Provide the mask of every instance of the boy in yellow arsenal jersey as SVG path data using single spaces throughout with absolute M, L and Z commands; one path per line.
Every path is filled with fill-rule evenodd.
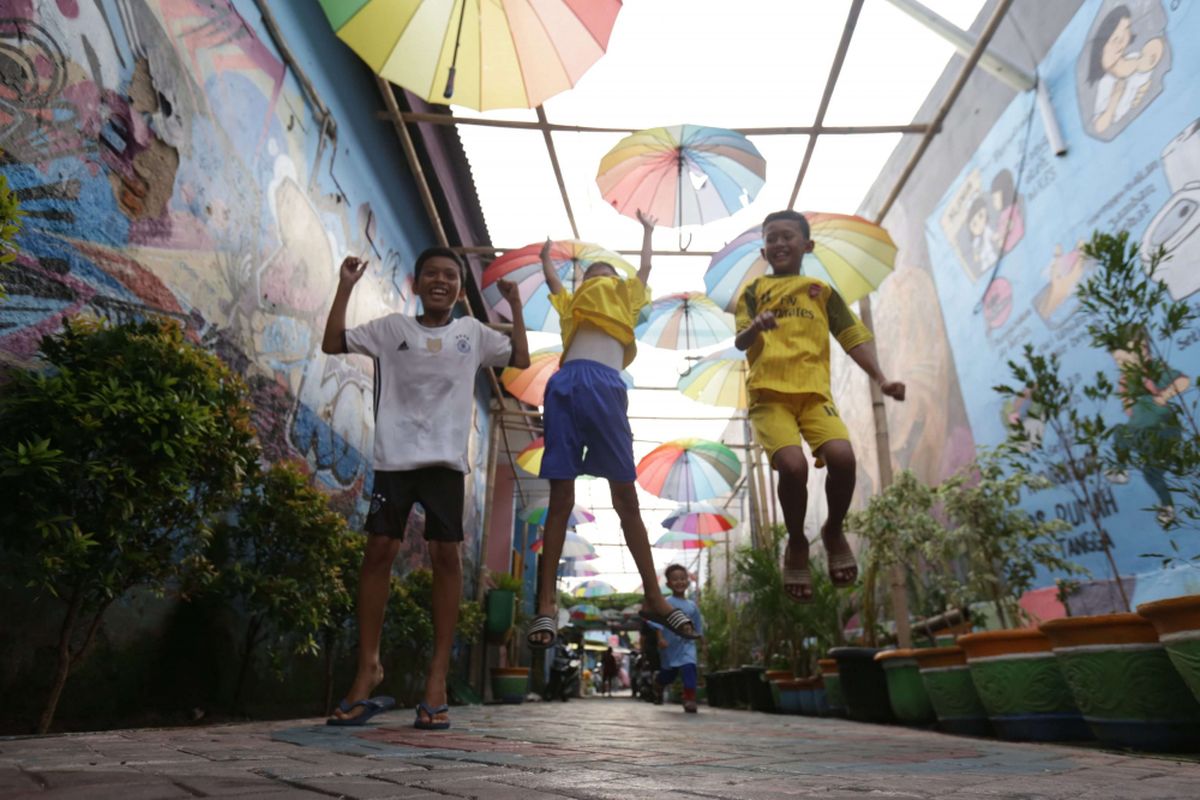
M 820 533 L 828 556 L 830 573 L 835 586 L 849 586 L 857 577 L 857 563 L 841 528 L 855 488 L 856 464 L 847 429 L 839 416 L 830 392 L 830 334 L 888 397 L 904 400 L 905 384 L 887 379 L 876 360 L 871 334 L 832 287 L 800 272 L 802 257 L 813 249 L 808 222 L 801 213 L 789 210 L 771 213 L 764 220 L 762 254 L 773 271 L 748 283 L 737 303 L 737 348 L 748 353 L 749 418 L 758 442 L 767 452 L 772 466 L 779 474 L 778 493 L 788 533 L 784 567 L 784 587 L 790 598 L 803 603 L 812 599 L 809 544 L 804 533 L 808 470 L 800 439 L 807 441 L 819 466 L 828 466 L 826 490 L 829 512 Z
M 634 331 L 640 309 L 651 301 L 645 282 L 651 269 L 651 236 L 656 219 L 638 212 L 644 231 L 638 276 L 623 281 L 612 266 L 601 261 L 590 265 L 572 293 L 565 290 L 549 257 L 550 241 L 540 252 L 553 307 L 559 312 L 563 344 L 561 367 L 547 382 L 543 413 L 545 448 L 539 475 L 550 482 L 550 498 L 543 532 L 544 544 L 539 574 L 537 614 L 527 630 L 527 641 L 532 648 L 548 648 L 556 638 L 557 569 L 565 538 L 568 519 L 574 505 L 574 482 L 582 474 L 606 478 L 627 543 L 643 581 L 645 596 L 641 615 L 686 638 L 696 638 L 690 619 L 666 600 L 659 586 L 646 530 L 642 521 L 635 487 L 636 471 L 632 449 L 632 434 L 627 415 L 628 397 L 619 372 L 632 361 L 636 353 Z

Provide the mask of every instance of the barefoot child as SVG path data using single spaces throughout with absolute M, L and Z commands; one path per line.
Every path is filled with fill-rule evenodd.
M 526 632 L 529 645 L 540 649 L 552 646 L 556 633 L 556 572 L 574 499 L 575 480 L 581 473 L 606 478 L 626 541 L 644 582 L 645 592 L 642 614 L 689 638 L 694 637 L 690 621 L 667 602 L 659 589 L 646 529 L 642 521 L 635 488 L 636 472 L 632 449 L 632 434 L 627 415 L 628 395 L 619 373 L 636 355 L 634 331 L 639 310 L 651 300 L 645 283 L 651 270 L 651 235 L 656 220 L 639 212 L 644 236 L 638 277 L 622 280 L 611 265 L 601 262 L 590 264 L 574 292 L 566 292 L 549 257 L 550 241 L 541 250 L 544 275 L 551 294 L 551 303 L 560 315 L 564 349 L 560 368 L 547 383 L 544 402 L 545 448 L 539 477 L 550 481 L 550 500 L 543 533 L 544 543 L 539 578 L 537 614 Z
M 470 317 L 453 317 L 454 306 L 465 297 L 465 266 L 457 254 L 446 248 L 430 248 L 419 255 L 414 268 L 414 286 L 423 310 L 416 318 L 394 313 L 346 330 L 346 310 L 354 286 L 363 274 L 367 263 L 349 256 L 341 265 L 339 285 L 329 313 L 322 345 L 325 354 L 358 353 L 375 358 L 375 401 L 374 482 L 370 509 L 365 525 L 368 536 L 361 572 L 357 604 L 359 631 L 358 670 L 353 684 L 328 724 L 359 725 L 395 704 L 390 698 L 370 698 L 371 692 L 383 679 L 379 648 L 393 562 L 400 549 L 410 510 L 418 501 L 425 510 L 425 535 L 432 563 L 434 647 L 424 692 L 414 725 L 425 730 L 449 728 L 446 681 L 462 586 L 460 555 L 469 428 L 476 375 L 480 366 L 529 366 L 528 347 L 516 284 L 501 280 L 499 290 L 514 309 L 512 341 Z
M 784 570 L 784 588 L 791 599 L 805 603 L 813 598 L 808 543 L 804 532 L 808 469 L 800 440 L 806 439 L 816 458 L 816 466 L 828 466 L 826 486 L 829 514 L 821 533 L 834 586 L 850 586 L 857 577 L 857 563 L 841 528 L 856 484 L 856 465 L 847 430 L 831 398 L 829 335 L 833 335 L 851 358 L 893 399 L 904 400 L 905 384 L 888 380 L 881 370 L 870 343 L 873 338 L 837 292 L 823 282 L 800 274 L 802 256 L 813 249 L 808 222 L 801 213 L 788 210 L 769 214 L 764 221 L 762 254 L 773 271 L 748 283 L 738 302 L 736 347 L 748 353 L 749 416 L 758 443 L 766 450 L 772 466 L 779 473 L 778 492 L 788 533 Z

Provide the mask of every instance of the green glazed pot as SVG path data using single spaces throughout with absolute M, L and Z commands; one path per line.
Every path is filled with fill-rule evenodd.
M 997 735 L 1008 740 L 1052 741 L 1086 740 L 1093 738 L 1090 729 L 1083 719 L 1047 637 L 1036 629 L 1014 629 L 970 634 L 958 638 L 958 644 L 966 654 L 972 681 Z
M 821 675 L 823 679 L 829 714 L 836 716 L 844 716 L 845 709 L 836 659 L 829 658 L 818 660 Z
M 529 667 L 494 667 L 491 671 L 491 682 L 493 698 L 503 703 L 516 704 L 523 703 L 527 691 L 529 680 Z
M 1096 737 L 1109 744 L 1165 752 L 1200 751 L 1200 705 L 1174 667 L 1152 624 L 1138 614 L 1124 613 L 1061 619 L 1045 623 L 1040 627 L 1050 638 L 1057 658 L 1078 705 Z
M 920 674 L 918 663 L 913 649 L 899 649 L 877 653 L 874 659 L 882 664 L 887 683 L 890 705 L 897 719 L 904 724 L 924 725 L 936 722 L 936 716 Z
M 938 720 L 940 730 L 955 734 L 985 736 L 991 733 L 987 712 L 975 688 L 964 651 L 956 646 L 921 649 L 916 655 L 922 680 Z
M 1154 624 L 1159 640 L 1163 644 L 1172 663 L 1197 700 L 1200 700 L 1200 595 L 1182 596 L 1139 605 L 1137 609 L 1139 614 L 1147 618 Z

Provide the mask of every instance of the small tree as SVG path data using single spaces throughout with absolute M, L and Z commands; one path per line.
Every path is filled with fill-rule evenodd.
M 908 570 L 912 578 L 919 578 L 913 571 L 919 555 L 945 533 L 932 511 L 935 500 L 935 492 L 918 479 L 912 472 L 905 470 L 881 493 L 871 498 L 866 508 L 847 515 L 846 530 L 861 537 L 867 543 L 862 555 L 863 569 L 861 616 L 865 640 L 869 646 L 874 646 L 878 640 L 879 616 L 878 589 L 881 578 L 886 578 L 895 566 Z
M 334 609 L 351 605 L 343 573 L 344 541 L 350 537 L 345 519 L 329 507 L 328 498 L 309 484 L 307 476 L 292 464 L 282 462 L 254 475 L 235 510 L 235 520 L 218 525 L 216 550 L 224 550 L 213 589 L 236 602 L 247 619 L 242 638 L 241 659 L 230 709 L 238 713 L 250 665 L 258 648 L 265 644 L 277 665 L 286 646 L 296 653 L 315 655 L 319 652 L 317 636 L 332 624 Z
M 25 214 L 21 209 L 16 193 L 11 190 L 7 181 L 7 176 L 0 174 L 0 268 L 10 263 L 15 259 L 17 252 L 15 238 L 20 232 Z M 0 283 L 0 299 L 6 298 L 4 286 Z
M 994 454 L 985 452 L 973 463 L 961 470 L 938 487 L 936 494 L 949 525 L 942 535 L 926 543 L 922 553 L 929 562 L 958 565 L 962 575 L 952 570 L 934 570 L 933 575 L 951 607 L 965 608 L 977 601 L 990 601 L 1002 628 L 1017 627 L 1028 618 L 1018 601 L 1033 586 L 1039 568 L 1063 575 L 1082 574 L 1084 570 L 1063 557 L 1059 533 L 1070 526 L 1064 521 L 1057 519 L 1037 521 L 1018 506 L 1023 493 L 1047 488 L 1048 479 L 1020 471 L 1006 472 L 1000 459 Z
M 1083 251 L 1097 266 L 1076 291 L 1093 346 L 1111 354 L 1120 372 L 1116 386 L 1101 372 L 1089 386 L 1089 396 L 1098 402 L 1106 402 L 1115 394 L 1126 417 L 1121 423 L 1091 431 L 1104 451 L 1106 469 L 1120 475 L 1134 469 L 1142 473 L 1157 495 L 1156 515 L 1163 528 L 1200 527 L 1200 393 L 1196 389 L 1200 376 L 1189 377 L 1170 365 L 1186 346 L 1184 339 L 1195 335 L 1200 311 L 1184 300 L 1171 301 L 1167 286 L 1156 278 L 1160 265 L 1171 256 L 1163 250 L 1148 254 L 1139 253 L 1138 245 L 1130 243 L 1127 231 L 1112 235 L 1096 232 Z M 1171 547 L 1178 553 L 1178 543 L 1169 539 Z
M 4 569 L 29 586 L 61 601 L 64 607 L 51 686 L 36 730 L 48 731 L 69 673 L 85 659 L 109 606 L 134 587 L 163 593 L 188 574 L 212 574 L 205 553 L 210 515 L 228 506 L 258 456 L 245 389 L 241 381 L 215 356 L 189 343 L 177 323 L 158 320 L 115 326 L 77 318 L 40 344 L 44 369 L 15 370 L 0 397 L 0 526 L 5 532 L 0 551 Z

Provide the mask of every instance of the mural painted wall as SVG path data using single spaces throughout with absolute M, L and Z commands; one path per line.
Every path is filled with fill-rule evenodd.
M 1160 274 L 1174 298 L 1200 301 L 1200 88 L 1200 12 L 1196 4 L 1177 0 L 1092 0 L 1083 4 L 1039 65 L 1038 73 L 1046 82 L 1070 152 L 1055 158 L 1029 92 L 1016 96 L 924 223 L 930 260 L 971 432 L 980 446 L 1002 442 L 1009 420 L 1020 419 L 1026 409 L 1004 404 L 991 387 L 1010 378 L 1005 361 L 1018 357 L 1024 342 L 1060 355 L 1067 373 L 1088 377 L 1100 370 L 1117 377 L 1116 355 L 1091 350 L 1072 292 L 1091 267 L 1080 250 L 1093 231 L 1127 231 L 1149 251 L 1164 244 L 1174 255 Z M 1154 569 L 1157 563 L 1139 554 L 1163 549 L 1166 540 L 1157 520 L 1169 512 L 1170 498 L 1157 475 L 1116 475 L 1095 501 L 1104 513 L 1119 568 L 1125 575 Z M 1098 577 L 1108 575 L 1099 540 L 1085 513 L 1064 489 L 1032 496 L 1026 503 L 1030 511 L 1067 519 L 1072 525 L 1066 552 Z M 1189 376 L 1200 372 L 1200 347 L 1193 341 L 1175 353 L 1173 367 Z M 1135 431 L 1155 420 L 1128 418 L 1116 402 L 1108 411 Z
M 87 312 L 120 321 L 148 310 L 182 320 L 196 340 L 215 350 L 247 377 L 252 387 L 260 436 L 269 459 L 301 459 L 340 510 L 357 523 L 365 514 L 372 445 L 372 364 L 366 357 L 324 356 L 318 347 L 340 260 L 349 253 L 371 258 L 372 274 L 357 287 L 348 316 L 353 325 L 392 311 L 415 312 L 411 281 L 412 259 L 432 238 L 390 127 L 373 118 L 381 104 L 371 76 L 331 34 L 316 4 L 272 3 L 286 38 L 332 112 L 338 135 L 315 112 L 264 30 L 255 3 L 242 0 L 3 0 L 0 11 L 0 166 L 28 214 L 19 257 L 0 277 L 11 298 L 0 306 L 0 363 L 23 365 L 34 355 L 41 336 L 58 328 L 64 318 Z M 475 476 L 469 478 L 467 575 L 477 555 L 488 418 L 481 398 L 471 445 Z M 420 536 L 409 536 L 405 557 L 412 566 L 424 557 Z

